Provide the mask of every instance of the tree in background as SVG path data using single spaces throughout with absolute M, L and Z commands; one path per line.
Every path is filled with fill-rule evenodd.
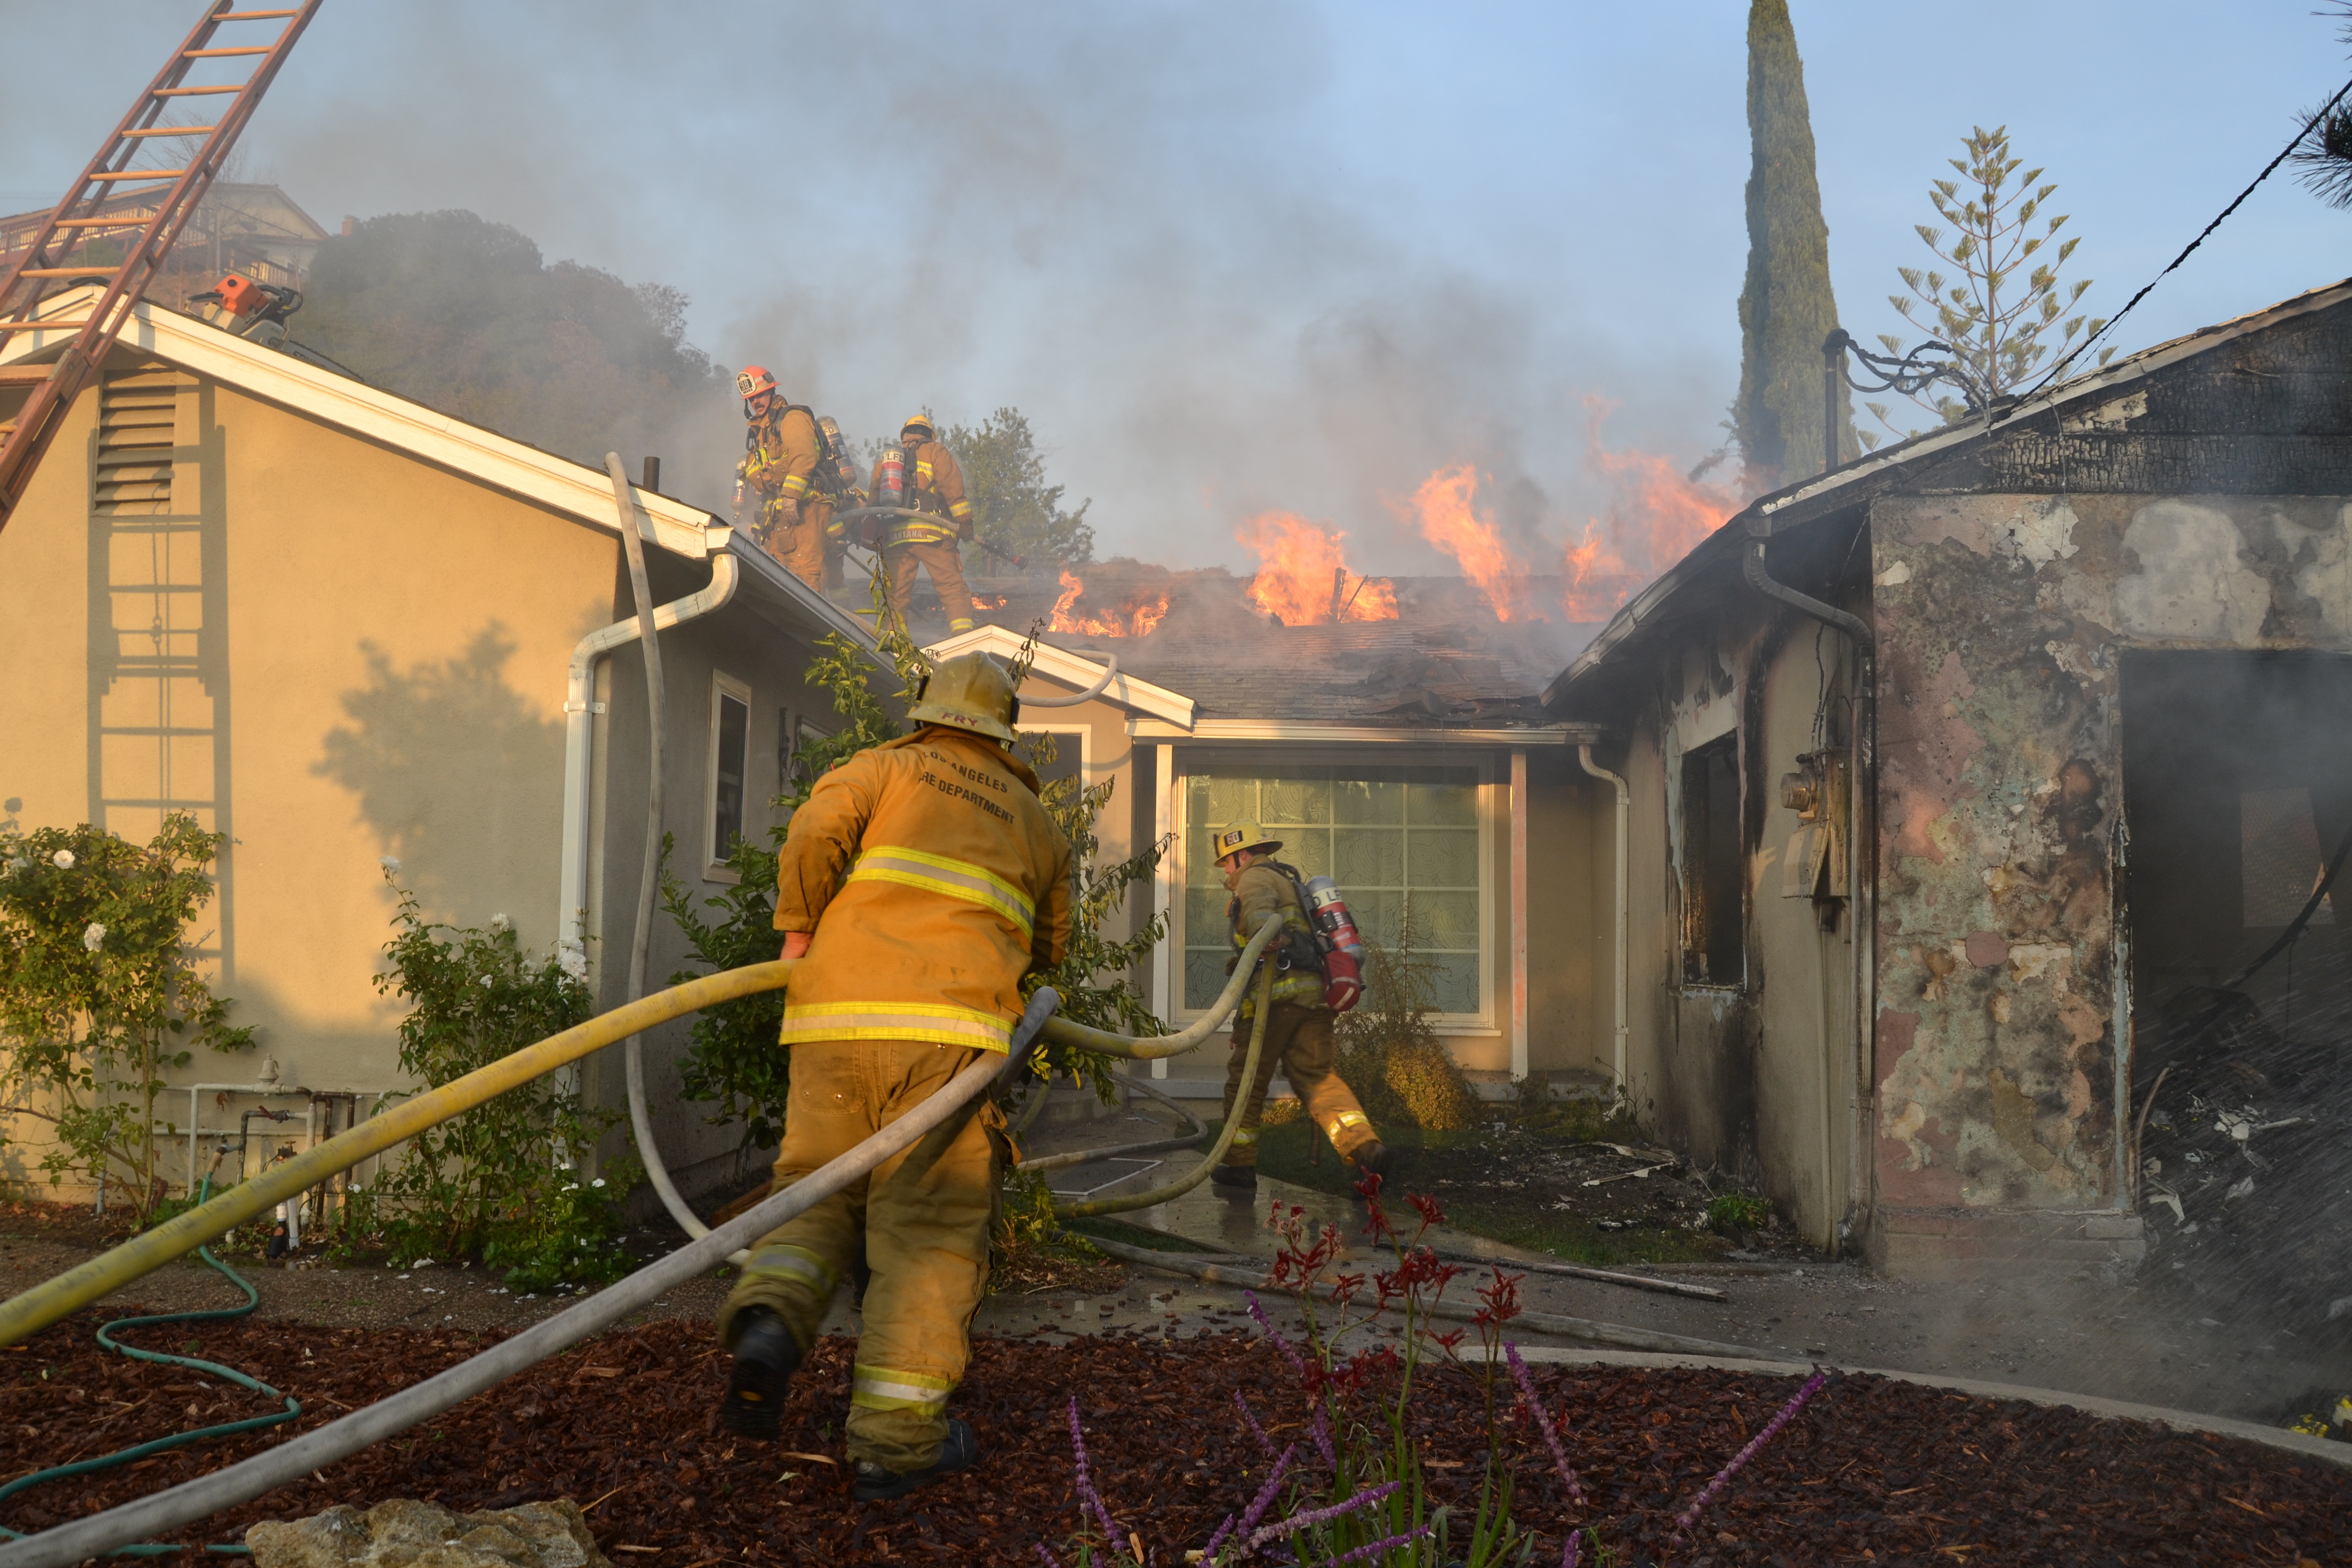
M 1090 500 L 1067 511 L 1061 505 L 1066 487 L 1047 484 L 1043 455 L 1037 449 L 1028 419 L 1014 406 L 999 407 L 975 428 L 951 425 L 942 431 L 942 441 L 959 457 L 973 502 L 976 535 L 1007 554 L 1024 557 L 1030 571 L 1050 574 L 1056 564 L 1077 564 L 1091 561 L 1095 531 L 1085 521 Z
M 601 468 L 605 450 L 630 448 L 689 419 L 737 426 L 729 375 L 684 339 L 687 296 L 662 283 L 626 284 L 610 273 L 566 261 L 545 266 L 536 244 L 517 230 L 461 210 L 373 217 L 321 245 L 309 277 L 304 309 L 294 323 L 299 342 L 337 362 L 373 384 L 572 459 Z
M 1801 63 L 1786 0 L 1753 0 L 1748 25 L 1749 70 L 1748 101 L 1753 163 L 1745 197 L 1751 249 L 1738 310 L 1743 336 L 1742 382 L 1733 409 L 1733 429 L 1742 452 L 1748 489 L 1760 492 L 1823 469 L 1822 344 L 1837 323 Z M 1848 396 L 1841 386 L 1838 422 L 1841 457 L 1856 452 Z
M 2097 334 L 2104 321 L 2067 313 L 2093 283 L 2086 278 L 2061 286 L 2057 273 L 2079 245 L 2079 236 L 2057 241 L 2054 253 L 2018 276 L 2069 221 L 2065 214 L 2043 218 L 2039 234 L 2031 229 L 2057 184 L 2037 183 L 2044 171 L 2037 168 L 2009 183 L 2023 160 L 2011 155 L 2007 128 L 1976 128 L 1963 140 L 1964 156 L 1949 161 L 1960 178 L 1932 181 L 1929 202 L 1951 231 L 1925 224 L 1914 226 L 1924 243 L 1954 274 L 1926 268 L 1897 268 L 1909 292 L 1888 300 L 1908 323 L 1948 345 L 1961 397 L 1932 388 L 1912 399 L 1953 424 L 2017 388 L 2054 349 L 2062 355 L 2080 333 Z M 1866 403 L 1864 407 L 1891 430 L 1888 405 Z M 1906 350 L 1897 335 L 1879 334 L 1889 353 L 1901 356 Z M 2110 347 L 2098 356 L 2102 365 L 2116 351 Z

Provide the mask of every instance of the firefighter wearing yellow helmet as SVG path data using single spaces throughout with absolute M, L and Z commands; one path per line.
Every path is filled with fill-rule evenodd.
M 824 447 L 813 409 L 788 402 L 777 389 L 776 378 L 762 366 L 747 366 L 736 378 L 747 424 L 746 454 L 738 466 L 739 476 L 757 500 L 757 510 L 750 524 L 755 537 L 772 558 L 814 588 L 823 592 L 829 525 L 835 501 L 819 471 Z
M 930 417 L 919 413 L 903 423 L 898 453 L 887 453 L 876 462 L 869 493 L 883 494 L 886 465 L 896 463 L 904 475 L 908 507 L 925 514 L 922 518 L 891 517 L 879 540 L 888 574 L 890 604 L 902 623 L 911 606 L 918 565 L 928 571 L 953 634 L 973 629 L 973 603 L 961 566 L 958 541 L 973 538 L 974 514 L 959 462 L 939 439 Z
M 1258 1130 L 1269 1085 L 1278 1068 L 1341 1158 L 1385 1178 L 1390 1157 L 1357 1097 L 1338 1073 L 1333 1008 L 1326 1003 L 1326 983 L 1298 872 L 1273 857 L 1283 845 L 1255 823 L 1239 822 L 1213 830 L 1210 847 L 1231 898 L 1227 911 L 1231 941 L 1237 953 L 1267 913 L 1279 914 L 1284 929 L 1258 961 L 1276 968 L 1265 1038 L 1254 1079 L 1242 1082 L 1256 1003 L 1255 977 L 1235 1021 L 1223 1099 L 1224 1116 L 1241 1118 L 1238 1131 L 1211 1181 L 1223 1188 L 1255 1190 Z
M 787 1124 L 773 1173 L 776 1190 L 807 1175 L 910 1110 L 984 1053 L 1007 1050 L 1026 973 L 1059 963 L 1069 944 L 1072 847 L 1043 810 L 1036 775 L 1008 751 L 1018 705 L 1008 672 L 983 654 L 941 663 L 909 710 L 915 733 L 858 752 L 824 775 L 793 817 L 780 858 L 774 926 L 784 933 L 782 956 L 800 959 L 788 988 L 781 1039 L 792 1051 Z M 736 1358 L 720 1419 L 741 1436 L 775 1437 L 788 1378 L 813 1343 L 838 1280 L 862 1250 L 868 1268 L 845 1438 L 859 1499 L 893 1498 L 972 1463 L 978 1449 L 971 1426 L 944 1410 L 969 1361 L 969 1325 L 982 1296 L 1003 1114 L 986 1101 L 975 1116 L 944 1128 L 760 1240 L 722 1310 L 719 1334 Z

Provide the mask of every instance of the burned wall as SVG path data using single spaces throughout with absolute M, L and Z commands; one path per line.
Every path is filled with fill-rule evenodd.
M 1895 496 L 1872 503 L 1877 640 L 1879 865 L 1875 1175 L 1881 1223 L 1900 1211 L 2115 1213 L 2130 1207 L 2126 1144 L 2131 1085 L 2128 959 L 2119 925 L 2124 750 L 2119 690 L 2122 656 L 2130 649 L 2339 649 L 2352 645 L 2352 508 L 2336 497 L 2059 492 Z M 2120 429 L 2147 410 L 2151 394 L 2133 394 L 2110 423 Z

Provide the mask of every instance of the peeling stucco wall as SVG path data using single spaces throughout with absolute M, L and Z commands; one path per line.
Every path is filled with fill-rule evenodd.
M 2352 508 L 2336 497 L 1980 494 L 1883 498 L 1870 510 L 1877 635 L 1880 839 L 1876 1058 L 1877 1199 L 1883 1205 L 2071 1211 L 2112 1209 L 2126 1202 L 2122 1151 L 2131 1068 L 2116 896 L 2122 790 L 2117 674 L 2123 651 L 2134 648 L 2341 648 L 2352 644 Z

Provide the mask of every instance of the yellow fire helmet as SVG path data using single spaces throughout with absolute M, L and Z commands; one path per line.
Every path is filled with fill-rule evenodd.
M 1213 858 L 1221 861 L 1232 854 L 1246 849 L 1274 851 L 1282 848 L 1282 842 L 1273 837 L 1257 823 L 1244 821 L 1231 824 L 1213 832 L 1212 841 Z
M 928 415 L 919 413 L 908 417 L 902 425 L 900 435 L 903 439 L 909 431 L 920 430 L 924 440 L 936 440 L 936 430 L 932 421 Z
M 973 652 L 943 661 L 919 685 L 916 700 L 908 710 L 910 720 L 961 729 L 1011 743 L 1017 738 L 1012 726 L 1017 717 L 1019 702 L 1008 672 L 985 653 Z

